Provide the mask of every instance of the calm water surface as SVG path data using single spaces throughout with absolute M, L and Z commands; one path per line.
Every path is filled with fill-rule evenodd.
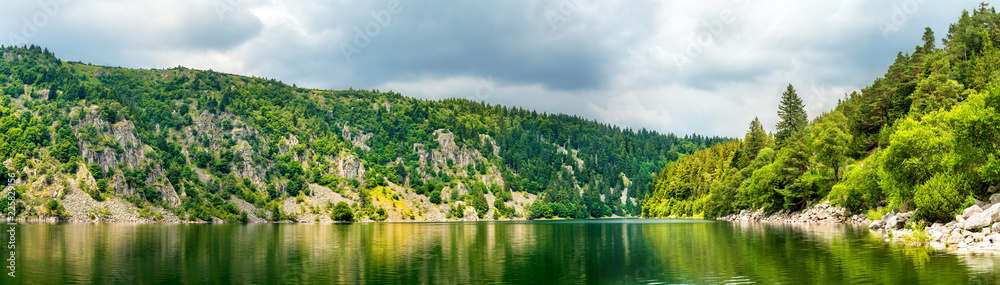
M 811 226 L 730 223 L 695 220 L 621 220 L 420 223 L 195 225 L 171 224 L 28 224 L 17 226 L 17 277 L 0 279 L 2 284 L 319 284 L 364 283 L 387 284 L 497 284 L 512 283 L 535 284 L 674 284 L 679 283 L 780 284 L 993 284 L 1000 281 L 1000 255 L 949 255 L 921 248 L 909 248 L 883 243 L 863 229 L 843 225 Z

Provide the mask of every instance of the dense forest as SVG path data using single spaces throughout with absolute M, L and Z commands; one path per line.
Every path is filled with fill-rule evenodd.
M 1000 16 L 984 2 L 976 10 L 963 12 L 957 23 L 952 24 L 938 48 L 933 30 L 926 28 L 922 42 L 912 53 L 899 53 L 885 75 L 861 90 L 845 95 L 836 108 L 809 121 L 793 85 L 788 85 L 778 106 L 779 121 L 774 134 L 767 133 L 758 120 L 752 121 L 744 139 L 716 145 L 668 165 L 657 175 L 654 188 L 644 200 L 642 211 L 644 217 L 679 216 L 724 216 L 746 208 L 768 212 L 801 209 L 810 203 L 826 199 L 855 213 L 867 213 L 869 218 L 876 219 L 893 208 L 912 210 L 924 221 L 939 221 L 953 219 L 957 210 L 988 199 L 990 186 L 1000 182 L 1000 158 L 997 151 L 1000 139 L 1000 50 Z
M 645 130 L 631 130 L 563 114 L 550 114 L 460 99 L 432 101 L 409 98 L 395 92 L 305 89 L 274 80 L 183 68 L 159 69 L 128 69 L 62 61 L 42 46 L 0 47 L 0 176 L 15 175 L 16 207 L 21 217 L 80 217 L 67 211 L 73 191 L 84 191 L 95 203 L 117 198 L 137 206 L 145 218 L 157 219 L 168 213 L 187 220 L 248 221 L 248 216 L 276 220 L 296 220 L 301 213 L 328 213 L 333 220 L 382 220 L 394 214 L 399 219 L 421 219 L 433 208 L 446 213 L 448 218 L 463 218 L 468 211 L 482 218 L 598 217 L 639 215 L 644 196 L 652 189 L 656 172 L 668 163 L 728 139 L 694 135 L 682 137 Z M 329 188 L 347 201 L 322 205 L 305 205 L 317 186 Z M 109 215 L 109 209 L 90 205 L 87 216 L 94 220 Z M 296 206 L 285 206 L 288 199 L 303 205 L 300 212 Z M 516 204 L 514 196 L 533 198 Z

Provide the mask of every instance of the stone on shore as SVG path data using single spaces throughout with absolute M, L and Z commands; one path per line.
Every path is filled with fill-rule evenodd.
M 975 205 L 972 206 L 967 208 L 963 211 L 962 216 L 962 217 L 967 219 L 973 215 L 979 213 L 983 212 L 983 211 L 979 206 Z

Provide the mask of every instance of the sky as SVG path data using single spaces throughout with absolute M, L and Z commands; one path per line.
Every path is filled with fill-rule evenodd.
M 63 60 L 133 68 L 169 68 L 178 66 L 277 79 L 301 87 L 324 89 L 377 89 L 425 99 L 462 98 L 553 113 L 565 113 L 633 129 L 645 128 L 663 133 L 742 137 L 756 116 L 769 131 L 774 131 L 781 93 L 791 83 L 805 103 L 810 119 L 833 109 L 844 95 L 865 87 L 884 74 L 898 52 L 912 52 L 928 26 L 935 32 L 938 48 L 951 23 L 956 22 L 963 10 L 974 10 L 980 1 L 898 0 L 876 1 L 595 1 L 573 0 L 537 1 L 516 0 L 498 1 L 356 1 L 194 0 L 162 1 L 109 0 L 8 0 L 0 5 L 0 43 L 7 45 L 37 44 L 47 48 Z

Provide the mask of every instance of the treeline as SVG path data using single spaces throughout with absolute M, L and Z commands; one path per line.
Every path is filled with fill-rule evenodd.
M 924 43 L 911 53 L 899 53 L 885 75 L 860 91 L 845 96 L 835 109 L 806 123 L 801 101 L 790 84 L 779 103 L 779 121 L 776 134 L 767 134 L 755 119 L 743 140 L 715 146 L 669 165 L 660 172 L 642 210 L 644 216 L 723 216 L 745 208 L 769 211 L 802 209 L 807 203 L 827 199 L 856 213 L 870 213 L 869 217 L 877 217 L 893 208 L 915 210 L 919 218 L 934 221 L 951 219 L 959 209 L 988 198 L 987 188 L 1000 182 L 1000 162 L 997 151 L 1000 135 L 1000 64 L 997 48 L 1000 44 L 1000 15 L 984 3 L 970 14 L 966 10 L 942 40 L 943 48 L 937 48 L 933 31 L 927 27 L 922 39 Z
M 340 192 L 348 189 L 359 193 L 362 201 L 353 205 L 354 218 L 385 219 L 385 212 L 371 203 L 389 182 L 410 188 L 435 203 L 474 207 L 480 215 L 494 208 L 500 217 L 513 217 L 513 210 L 507 203 L 513 190 L 542 196 L 530 209 L 530 217 L 602 217 L 612 215 L 639 215 L 643 198 L 653 187 L 654 173 L 672 161 L 722 142 L 724 138 L 693 135 L 681 137 L 644 130 L 631 130 L 563 114 L 550 114 L 460 99 L 432 101 L 409 98 L 393 92 L 358 90 L 320 90 L 301 88 L 270 79 L 178 68 L 159 70 L 129 69 L 64 62 L 39 46 L 0 47 L 0 90 L 0 159 L 13 167 L 0 169 L 25 177 L 30 169 L 49 168 L 68 176 L 84 166 L 98 185 L 84 190 L 98 200 L 134 190 L 126 199 L 140 206 L 159 205 L 170 208 L 180 216 L 206 220 L 216 217 L 231 221 L 246 220 L 246 215 L 230 199 L 234 195 L 270 212 L 269 219 L 295 219 L 280 212 L 280 199 L 310 194 L 309 184 L 326 185 Z M 126 121 L 134 124 L 136 137 L 149 148 L 139 166 L 87 164 L 81 151 L 85 146 L 121 153 L 144 146 L 122 145 L 105 129 L 83 122 L 93 108 L 109 124 Z M 463 166 L 450 162 L 440 170 L 420 161 L 415 145 L 421 145 L 430 150 L 438 147 L 436 130 L 454 134 L 457 146 L 476 150 L 482 158 Z M 365 164 L 365 176 L 351 179 L 331 174 L 332 156 L 355 155 Z M 160 189 L 169 183 L 182 196 L 179 208 L 165 205 Z M 467 195 L 442 196 L 442 189 L 462 185 L 471 190 Z M 480 177 L 497 174 L 503 178 L 504 184 L 478 182 Z M 363 147 L 355 145 L 350 138 L 370 134 Z M 196 126 L 206 114 L 216 119 L 207 126 Z M 485 204 L 485 194 L 495 195 L 501 203 Z M 247 162 L 257 169 L 240 169 Z M 157 180 L 161 170 L 166 181 Z M 197 128 L 213 130 L 199 133 Z

